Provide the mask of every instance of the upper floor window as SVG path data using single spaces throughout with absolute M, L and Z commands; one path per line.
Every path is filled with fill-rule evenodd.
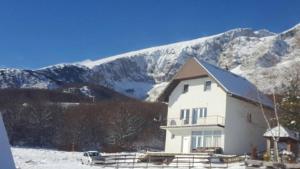
M 190 114 L 190 110 L 188 109 L 182 109 L 180 113 L 180 120 L 183 120 L 184 124 L 189 124 Z
M 250 124 L 252 121 L 252 115 L 249 111 L 247 114 L 247 120 Z
M 205 81 L 204 87 L 204 91 L 208 91 L 211 90 L 211 81 Z
M 187 84 L 186 83 L 183 87 L 183 93 L 187 93 L 189 89 L 189 85 Z
M 206 118 L 207 116 L 207 108 L 205 107 L 201 108 L 193 108 L 192 111 L 192 124 L 197 124 L 198 120 L 199 117 L 199 119 L 202 118 Z

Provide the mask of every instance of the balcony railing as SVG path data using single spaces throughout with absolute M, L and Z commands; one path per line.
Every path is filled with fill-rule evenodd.
M 208 117 L 204 117 L 195 119 L 191 118 L 187 119 L 174 118 L 170 118 L 167 120 L 167 124 L 166 126 L 162 126 L 163 128 L 168 127 L 173 127 L 196 126 L 208 126 L 217 125 L 224 126 L 224 117 L 220 116 L 206 116 Z

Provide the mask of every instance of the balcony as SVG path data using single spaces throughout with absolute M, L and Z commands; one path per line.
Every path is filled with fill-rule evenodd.
M 187 127 L 191 127 L 208 126 L 215 126 L 224 127 L 224 117 L 220 116 L 206 116 L 208 117 L 204 117 L 196 119 L 189 118 L 189 119 L 171 118 L 170 117 L 167 121 L 167 125 L 163 126 L 161 126 L 162 129 L 169 128 L 174 128 Z

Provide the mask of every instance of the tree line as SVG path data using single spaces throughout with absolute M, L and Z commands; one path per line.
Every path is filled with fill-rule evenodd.
M 87 99 L 72 95 L 59 93 L 50 93 L 58 91 L 47 91 L 30 89 L 25 91 L 21 89 L 8 89 L 11 91 L 0 90 L 0 107 L 8 133 L 9 138 L 12 145 L 31 146 L 54 148 L 71 151 L 77 151 L 95 149 L 111 152 L 112 151 L 125 151 L 144 149 L 149 147 L 153 148 L 162 149 L 164 145 L 164 132 L 160 129 L 160 125 L 165 121 L 167 109 L 165 104 L 159 103 L 151 103 L 131 99 L 127 100 L 108 100 L 93 102 Z M 6 95 L 1 95 L 1 93 L 6 93 Z

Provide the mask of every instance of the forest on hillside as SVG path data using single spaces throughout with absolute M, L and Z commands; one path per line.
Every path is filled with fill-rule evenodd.
M 143 149 L 162 149 L 164 145 L 164 132 L 160 129 L 160 125 L 164 122 L 166 115 L 166 105 L 161 103 L 150 103 L 128 98 L 125 96 L 108 98 L 104 98 L 93 100 L 87 97 L 78 94 L 66 93 L 60 91 L 56 91 L 33 89 L 2 89 L 0 92 L 0 106 L 8 133 L 11 144 L 16 146 L 44 147 L 72 151 L 78 151 L 94 149 L 110 152 L 115 151 L 127 151 Z

